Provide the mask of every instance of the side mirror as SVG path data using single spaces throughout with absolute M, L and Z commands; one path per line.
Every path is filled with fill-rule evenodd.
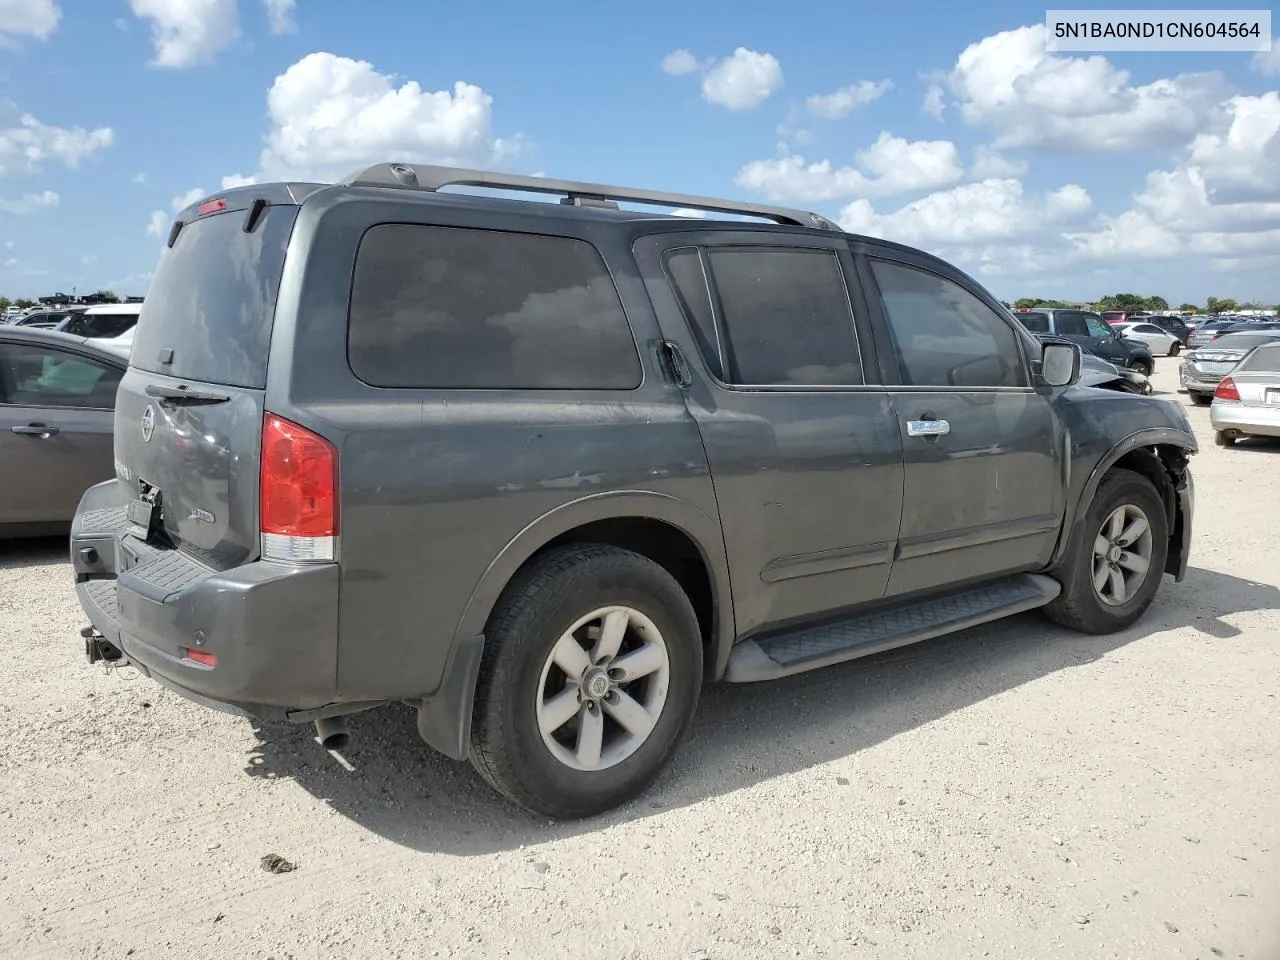
M 1076 383 L 1080 377 L 1081 365 L 1081 354 L 1079 348 L 1068 340 L 1043 341 L 1041 367 L 1041 376 L 1045 384 L 1052 387 L 1065 387 Z

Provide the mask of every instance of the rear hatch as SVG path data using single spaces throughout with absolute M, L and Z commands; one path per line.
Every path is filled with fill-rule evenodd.
M 229 569 L 259 556 L 258 477 L 269 345 L 286 250 L 298 209 L 294 203 L 264 205 L 251 187 L 199 205 L 174 224 L 170 246 L 162 253 L 134 333 L 131 364 L 118 393 L 114 427 L 117 476 L 132 485 L 137 498 L 129 507 L 135 530 L 157 546 L 175 547 L 216 569 Z

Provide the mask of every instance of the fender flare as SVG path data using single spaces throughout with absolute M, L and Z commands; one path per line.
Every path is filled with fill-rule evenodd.
M 664 522 L 685 534 L 698 548 L 709 573 L 714 604 L 713 637 L 713 661 L 707 674 L 717 678 L 723 671 L 734 635 L 733 607 L 728 567 L 722 531 L 718 521 L 688 502 L 671 495 L 644 490 L 622 490 L 593 494 L 557 506 L 525 526 L 495 557 L 472 592 L 455 631 L 455 641 L 482 634 L 488 619 L 502 592 L 518 569 L 532 556 L 555 538 L 591 522 L 619 518 L 643 518 Z
M 1061 561 L 1072 538 L 1081 525 L 1105 474 L 1125 455 L 1139 448 L 1154 446 L 1174 446 L 1193 454 L 1198 452 L 1198 445 L 1185 433 L 1172 427 L 1153 427 L 1138 431 L 1117 442 L 1095 464 L 1070 515 L 1070 522 L 1066 524 L 1055 548 L 1051 563 L 1054 567 Z M 1175 510 L 1178 505 L 1175 497 Z

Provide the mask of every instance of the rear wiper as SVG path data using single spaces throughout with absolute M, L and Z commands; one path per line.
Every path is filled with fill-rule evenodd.
M 195 391 L 185 387 L 171 388 L 153 384 L 145 387 L 145 393 L 149 396 L 167 402 L 178 404 L 203 405 L 224 403 L 229 401 L 230 397 L 226 395 L 208 392 Z

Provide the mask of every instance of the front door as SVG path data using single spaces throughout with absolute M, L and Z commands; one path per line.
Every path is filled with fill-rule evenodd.
M 0 492 L 0 523 L 69 523 L 86 488 L 114 477 L 112 447 L 114 398 L 122 373 L 117 367 L 57 348 L 18 342 L 0 343 L 0 464 L 4 464 L 5 481 Z
M 847 282 L 854 270 L 846 244 L 821 237 L 783 237 L 710 231 L 643 239 L 635 249 L 665 337 L 688 361 L 687 405 L 699 425 L 712 474 L 730 567 L 737 633 L 743 635 L 805 617 L 831 612 L 882 598 L 890 574 L 901 511 L 903 474 L 902 444 L 889 392 L 863 369 L 870 337 L 859 292 Z
M 869 245 L 863 275 L 872 314 L 887 345 L 885 352 L 895 354 L 901 384 L 894 389 L 894 404 L 900 423 L 905 465 L 903 515 L 897 554 L 887 593 L 897 596 L 1039 567 L 1048 560 L 1057 536 L 1063 505 L 1061 463 L 1063 440 L 1047 399 L 1032 388 L 1022 338 L 997 306 L 959 280 L 936 273 L 929 260 Z

